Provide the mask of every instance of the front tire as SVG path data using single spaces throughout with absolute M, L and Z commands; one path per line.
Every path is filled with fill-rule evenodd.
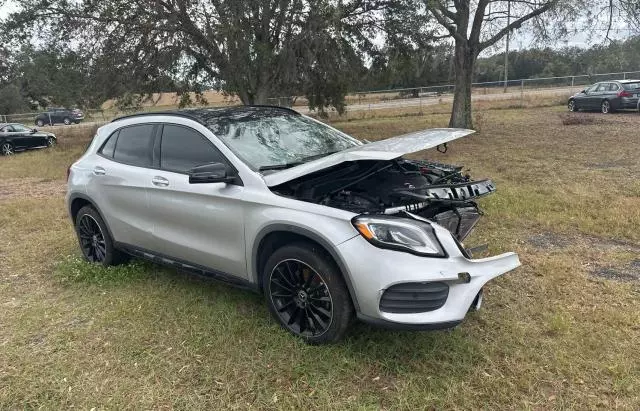
M 601 104 L 601 112 L 604 114 L 608 114 L 612 112 L 611 106 L 609 101 L 608 100 L 604 100 Z
M 15 154 L 15 148 L 12 143 L 8 142 L 4 142 L 0 147 L 0 152 L 5 156 L 9 156 Z
M 83 256 L 86 261 L 106 266 L 117 265 L 126 262 L 128 259 L 127 255 L 114 248 L 114 242 L 110 235 L 106 225 L 104 221 L 96 209 L 91 206 L 86 206 L 80 209 L 76 217 L 75 228 L 78 239 Z
M 306 243 L 294 243 L 276 250 L 266 263 L 263 274 L 265 297 L 270 312 L 284 329 L 312 344 L 333 343 L 342 338 L 351 322 L 354 311 L 347 288 L 341 273 L 327 253 L 317 245 Z
M 47 146 L 49 147 L 53 147 L 55 146 L 57 142 L 55 138 L 53 137 L 49 137 L 47 140 Z
M 578 110 L 578 108 L 575 102 L 575 100 L 569 100 L 568 105 L 568 107 L 569 111 L 573 112 L 577 112 Z

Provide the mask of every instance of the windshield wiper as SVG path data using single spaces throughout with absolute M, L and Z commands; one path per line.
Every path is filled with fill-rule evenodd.
M 318 154 L 306 157 L 305 157 L 300 161 L 303 162 L 307 162 L 320 158 L 328 156 L 332 154 L 334 154 L 340 151 L 341 150 L 335 150 L 337 151 L 333 151 L 325 153 Z
M 302 164 L 301 160 L 298 162 L 286 163 L 282 164 L 278 164 L 262 166 L 258 168 L 258 172 L 259 171 L 278 170 L 293 167 Z
M 289 163 L 278 164 L 262 166 L 258 168 L 258 171 L 279 170 L 289 168 L 320 158 L 339 152 L 339 150 L 335 151 L 324 153 L 314 155 L 302 158 L 301 160 Z

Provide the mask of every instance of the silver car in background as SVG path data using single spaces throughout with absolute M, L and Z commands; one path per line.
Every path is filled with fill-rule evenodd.
M 519 266 L 518 255 L 511 253 L 474 260 L 462 244 L 481 216 L 475 200 L 496 190 L 491 180 L 472 180 L 461 167 L 402 158 L 405 154 L 436 147 L 474 132 L 460 129 L 432 129 L 366 144 L 320 122 L 285 108 L 249 106 L 141 114 L 120 118 L 100 128 L 84 155 L 69 168 L 67 205 L 85 259 L 104 265 L 120 264 L 133 255 L 263 292 L 272 315 L 285 329 L 311 343 L 332 342 L 342 338 L 353 318 L 381 326 L 414 330 L 450 328 L 461 322 L 468 311 L 480 307 L 483 287 L 490 280 Z

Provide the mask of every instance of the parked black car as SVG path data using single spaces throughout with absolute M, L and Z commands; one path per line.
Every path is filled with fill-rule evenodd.
M 20 150 L 24 150 L 39 147 L 53 147 L 57 142 L 55 135 L 51 133 L 42 132 L 35 129 L 31 129 L 19 123 L 0 123 L 0 153 L 3 155 L 11 155 Z
M 39 127 L 61 123 L 68 125 L 73 123 L 77 124 L 85 118 L 83 112 L 78 109 L 53 108 L 37 115 L 35 119 L 35 124 Z
M 611 80 L 597 83 L 585 89 L 569 98 L 568 103 L 569 111 L 588 110 L 598 110 L 605 114 L 622 109 L 637 109 L 640 93 L 640 80 Z

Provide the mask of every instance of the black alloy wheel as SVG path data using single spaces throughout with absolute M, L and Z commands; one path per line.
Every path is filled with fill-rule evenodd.
M 340 340 L 345 333 L 354 317 L 354 308 L 345 282 L 341 272 L 330 255 L 315 243 L 299 242 L 286 245 L 278 249 L 268 258 L 262 271 L 262 276 L 266 302 L 271 313 L 284 329 L 312 344 L 332 343 Z
M 280 261 L 273 270 L 270 277 L 270 297 L 283 324 L 294 333 L 304 337 L 317 337 L 325 333 L 330 327 L 333 317 L 333 305 L 330 292 L 322 276 L 309 266 L 301 261 L 293 259 Z
M 101 263 L 105 261 L 107 254 L 105 238 L 97 221 L 90 214 L 83 214 L 78 221 L 78 235 L 82 252 L 87 260 L 94 263 Z
M 105 266 L 115 265 L 129 261 L 129 256 L 114 247 L 114 242 L 104 221 L 98 211 L 90 205 L 81 208 L 76 216 L 75 227 L 82 254 L 87 261 Z

